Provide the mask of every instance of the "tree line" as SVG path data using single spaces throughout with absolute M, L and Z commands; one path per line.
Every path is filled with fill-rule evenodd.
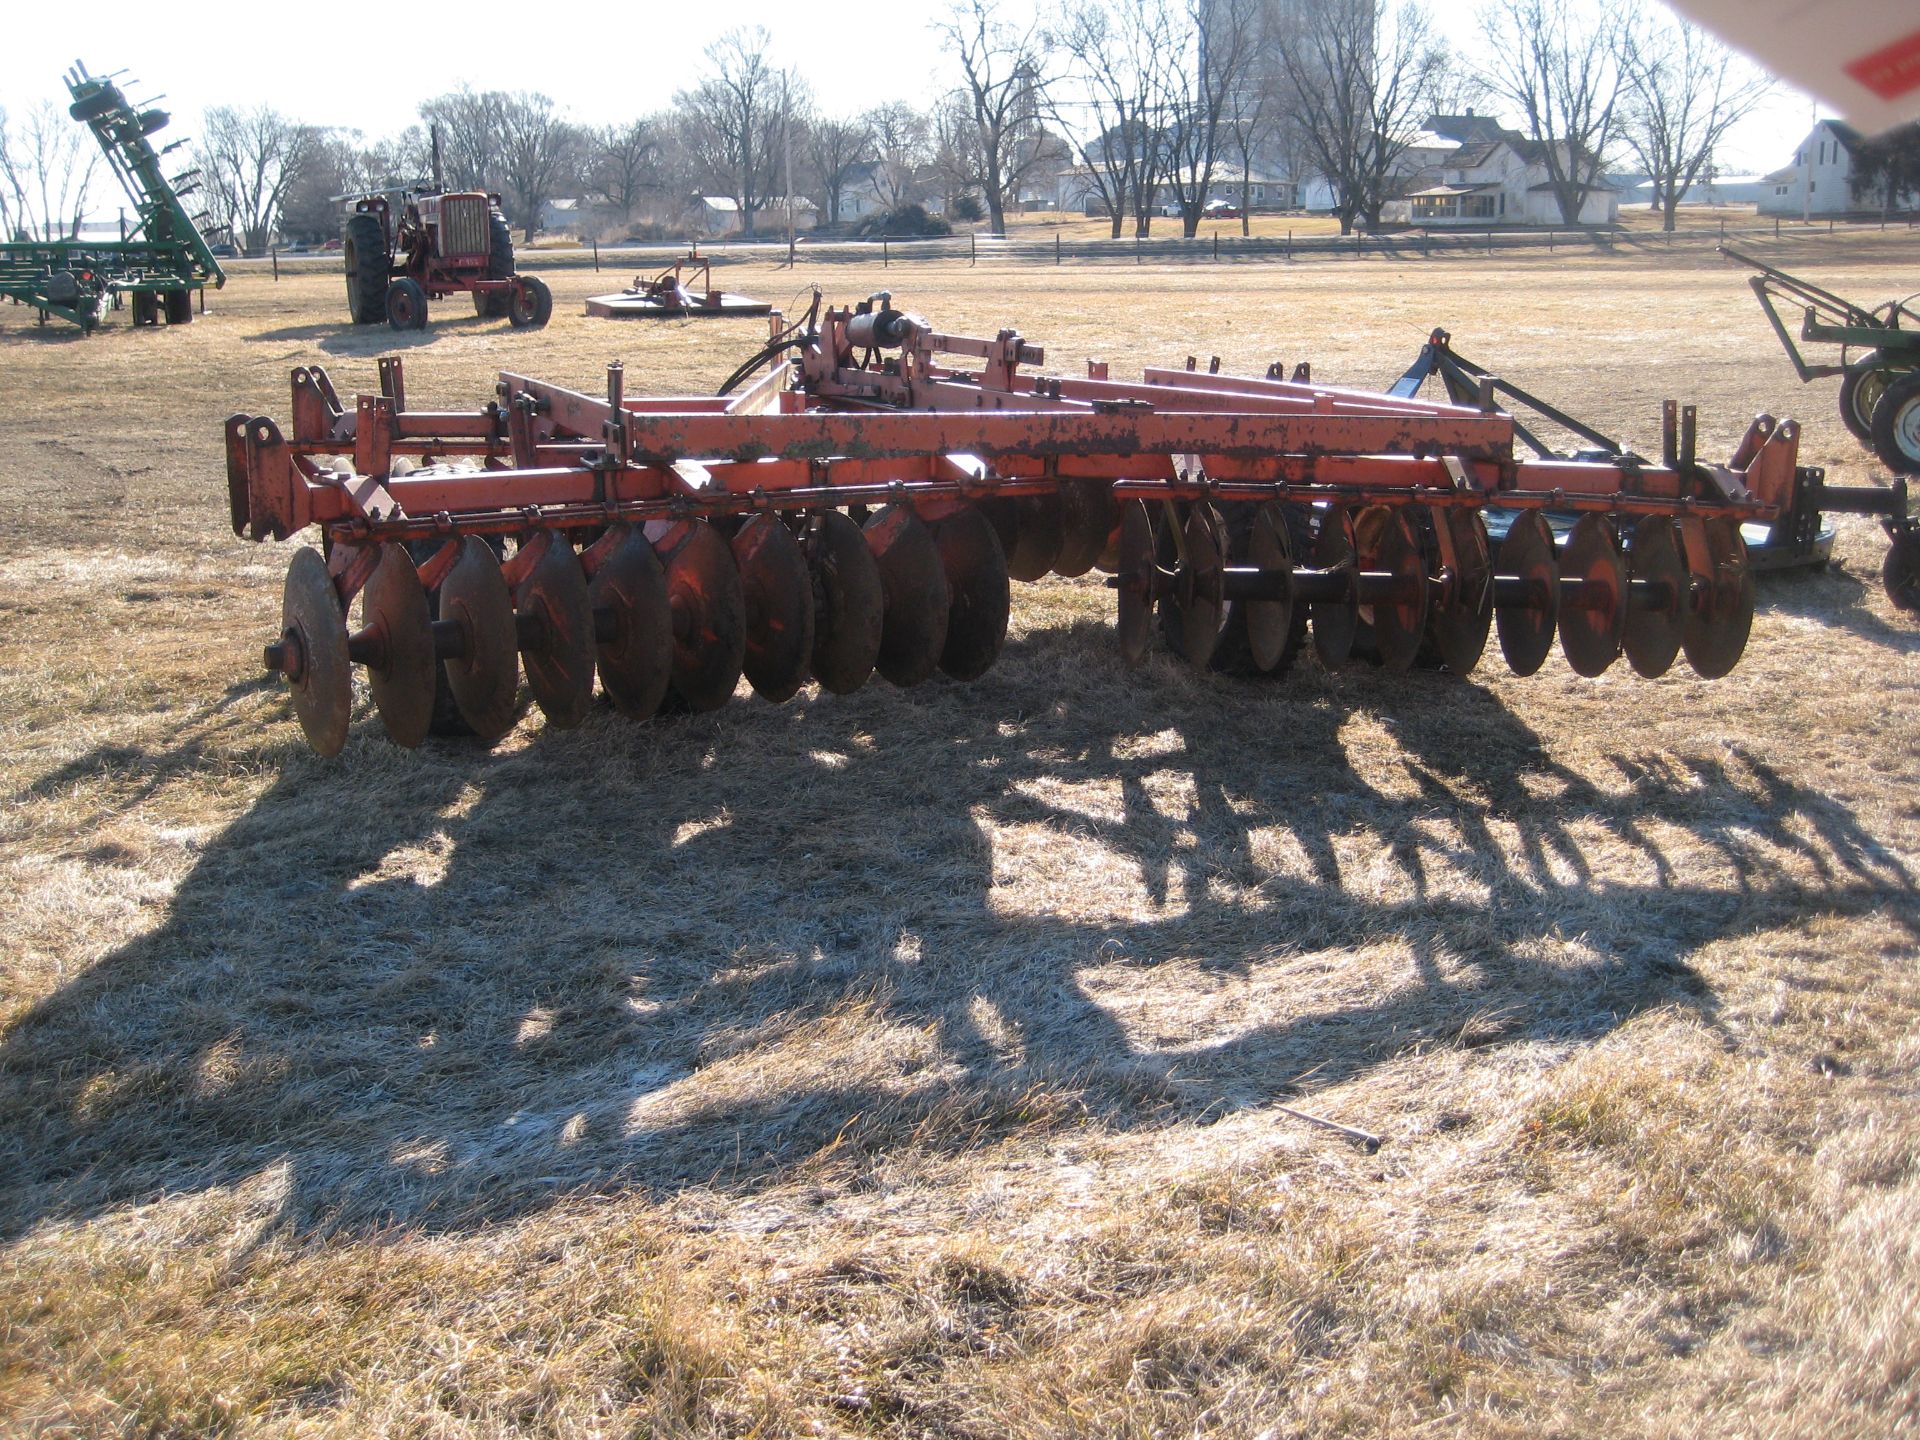
M 1007 213 L 1070 167 L 1091 208 L 1140 234 L 1170 211 L 1190 237 L 1218 192 L 1235 190 L 1244 216 L 1257 177 L 1318 178 L 1343 229 L 1377 225 L 1429 117 L 1489 105 L 1515 118 L 1570 225 L 1607 167 L 1628 160 L 1649 175 L 1668 229 L 1681 196 L 1710 170 L 1727 133 L 1765 98 L 1770 80 L 1698 28 L 1640 0 L 1597 8 L 1567 0 L 1482 0 L 1478 57 L 1456 55 L 1438 36 L 1424 0 L 1064 0 L 1042 21 L 1013 22 L 998 0 L 953 0 L 934 22 L 949 61 L 948 83 L 929 105 L 893 101 L 848 114 L 829 114 L 802 74 L 778 64 L 765 29 L 731 30 L 706 48 L 704 74 L 658 112 L 598 128 L 575 123 L 545 94 L 461 89 L 422 101 L 417 124 L 386 138 L 305 124 L 270 107 L 209 109 L 195 153 L 207 219 L 255 252 L 276 238 L 313 242 L 338 234 L 342 197 L 417 184 L 433 172 L 432 135 L 446 186 L 494 190 L 530 240 L 551 200 L 579 199 L 583 235 L 677 234 L 689 196 L 726 196 L 748 234 L 783 228 L 789 195 L 814 198 L 821 220 L 837 225 L 850 192 L 884 213 L 922 202 L 1004 232 Z M 10 128 L 0 111 L 0 221 L 7 233 L 54 234 L 75 226 L 99 177 L 85 135 L 49 103 Z

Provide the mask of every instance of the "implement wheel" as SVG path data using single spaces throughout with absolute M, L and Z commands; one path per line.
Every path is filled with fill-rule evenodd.
M 1842 376 L 1838 399 L 1840 417 L 1848 430 L 1864 445 L 1872 446 L 1872 413 L 1890 382 L 1899 372 L 1880 368 L 1880 353 L 1875 351 L 1866 353 L 1857 364 L 1859 368 L 1850 369 Z
M 387 319 L 386 300 L 390 266 L 384 231 L 377 214 L 359 213 L 348 218 L 343 234 L 343 255 L 350 315 L 353 323 L 359 325 L 384 323 Z
M 1889 381 L 1873 410 L 1871 440 L 1876 456 L 1896 475 L 1920 474 L 1920 371 L 1912 371 Z
M 428 300 L 424 288 L 411 277 L 402 277 L 392 281 L 386 290 L 385 307 L 387 321 L 391 328 L 397 331 L 424 329 L 427 323 Z

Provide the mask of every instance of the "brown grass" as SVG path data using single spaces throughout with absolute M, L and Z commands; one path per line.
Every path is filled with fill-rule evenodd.
M 18 1434 L 557 1435 L 1890 1435 L 1920 1425 L 1916 704 L 1918 632 L 1877 590 L 1878 532 L 1845 519 L 1832 570 L 1764 581 L 1752 649 L 1733 679 L 1475 675 L 1470 683 L 1314 669 L 1262 687 L 1116 663 L 1097 582 L 1022 587 L 1005 660 L 980 683 L 758 702 L 635 728 L 606 715 L 567 735 L 526 724 L 495 752 L 391 749 L 368 713 L 338 763 L 314 759 L 256 663 L 287 556 L 227 533 L 218 426 L 231 411 L 284 415 L 287 368 L 320 360 L 350 392 L 395 339 L 345 326 L 337 277 L 243 275 L 186 331 L 39 332 L 0 310 L 0 941 L 0 1430 Z M 1323 379 L 1379 386 L 1443 323 L 1464 351 L 1650 445 L 1663 395 L 1701 404 L 1704 448 L 1724 450 L 1759 408 L 1807 420 L 1805 458 L 1855 483 L 1872 473 L 1818 391 L 1797 386 L 1735 271 L 1710 259 L 1530 259 L 1032 271 L 910 266 L 820 274 L 836 297 L 881 288 L 962 333 L 1016 323 L 1064 369 L 1097 355 L 1125 371 L 1216 350 L 1236 369 L 1309 358 Z M 616 355 L 642 389 L 709 389 L 754 341 L 757 325 L 590 322 L 578 301 L 617 277 L 557 270 L 555 324 L 527 337 L 445 307 L 434 330 L 405 344 L 415 405 L 475 406 L 503 365 L 591 387 Z M 1911 288 L 1912 242 L 1890 233 L 1781 252 L 1836 290 L 1874 301 Z M 810 275 L 731 266 L 727 286 L 784 300 Z M 1380 1133 L 1374 1156 L 1286 1113 L 1286 1102 Z

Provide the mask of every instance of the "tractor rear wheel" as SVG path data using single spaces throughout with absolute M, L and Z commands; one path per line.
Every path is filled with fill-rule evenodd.
M 1890 380 L 1874 409 L 1872 419 L 1872 446 L 1878 458 L 1896 475 L 1920 475 L 1920 369 Z
M 390 266 L 384 229 L 377 214 L 359 213 L 348 218 L 343 235 L 343 254 L 350 315 L 353 323 L 359 325 L 383 323 L 387 319 L 386 302 Z
M 552 311 L 552 295 L 546 284 L 535 276 L 519 276 L 509 296 L 508 320 L 514 328 L 542 328 L 549 322 Z
M 1858 363 L 1859 368 L 1849 370 L 1842 375 L 1838 400 L 1840 415 L 1847 429 L 1864 445 L 1872 445 L 1872 413 L 1887 385 L 1899 372 L 1878 368 L 1880 354 L 1876 351 L 1867 353 Z
M 490 280 L 509 280 L 513 278 L 515 257 L 511 229 L 502 215 L 495 212 L 490 215 L 489 250 L 486 278 Z M 480 318 L 493 319 L 505 318 L 508 314 L 511 297 L 510 292 L 503 290 L 491 292 L 474 292 L 473 299 L 476 313 Z

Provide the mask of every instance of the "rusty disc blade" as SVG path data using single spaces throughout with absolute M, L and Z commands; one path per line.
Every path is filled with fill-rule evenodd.
M 637 528 L 621 524 L 620 533 L 589 583 L 588 594 L 596 625 L 596 667 L 603 688 L 618 710 L 634 718 L 652 717 L 664 699 L 671 677 L 673 630 L 665 574 L 651 545 Z
M 919 684 L 934 673 L 945 644 L 949 605 L 948 588 L 940 556 L 929 529 L 908 504 L 888 504 L 870 518 L 865 527 L 865 537 L 879 567 L 885 596 L 882 641 L 876 667 L 888 681 L 903 687 Z
M 974 680 L 990 669 L 1004 646 L 1010 607 L 1010 589 L 1005 557 L 991 523 L 973 506 L 965 506 L 931 526 L 950 597 L 946 636 L 938 667 L 956 680 Z
M 563 729 L 578 726 L 591 713 L 594 675 L 595 627 L 585 574 L 568 538 L 557 530 L 538 532 L 528 544 L 541 546 L 541 552 L 514 592 L 517 625 L 522 644 L 524 672 L 533 698 L 553 726 Z
M 1643 518 L 1634 530 L 1628 558 L 1630 581 L 1623 647 L 1632 668 L 1643 677 L 1656 678 L 1669 671 L 1680 649 L 1689 587 L 1671 517 L 1651 515 Z
M 320 552 L 304 546 L 293 556 L 283 589 L 283 643 L 297 648 L 297 675 L 290 676 L 290 695 L 295 712 L 311 748 L 324 757 L 336 756 L 345 745 L 352 703 L 351 669 L 346 622 L 337 591 Z
M 1627 617 L 1627 588 L 1625 563 L 1611 525 L 1600 515 L 1586 514 L 1576 522 L 1560 558 L 1563 594 L 1559 624 L 1561 648 L 1571 668 L 1581 676 L 1596 677 L 1609 668 L 1620 653 Z
M 814 644 L 815 619 L 812 575 L 801 547 L 777 515 L 764 513 L 748 518 L 733 538 L 731 549 L 741 577 L 746 617 L 744 671 L 755 692 L 778 704 L 792 697 L 807 678 Z
M 1257 507 L 1247 545 L 1247 561 L 1265 573 L 1283 592 L 1275 597 L 1238 602 L 1245 615 L 1248 646 L 1253 665 L 1264 674 L 1280 669 L 1287 657 L 1294 624 L 1292 563 L 1286 518 L 1279 503 L 1270 501 Z
M 438 675 L 428 599 L 406 546 L 389 542 L 381 546 L 381 560 L 361 594 L 361 627 L 379 636 L 379 657 L 367 667 L 373 701 L 393 742 L 407 748 L 417 747 L 431 732 Z
M 1200 503 L 1191 507 L 1183 531 L 1186 554 L 1174 595 L 1161 603 L 1173 606 L 1183 656 L 1194 669 L 1204 672 L 1210 667 L 1227 616 L 1224 595 L 1224 525 L 1218 513 L 1210 504 Z
M 860 527 L 843 512 L 825 511 L 811 517 L 803 542 L 813 581 L 815 624 L 811 670 L 823 689 L 835 694 L 850 694 L 868 682 L 880 652 L 885 606 L 884 590 L 879 569 Z
M 443 661 L 443 670 L 459 713 L 480 740 L 491 744 L 509 732 L 519 715 L 519 650 L 513 602 L 496 556 L 484 539 L 469 535 L 462 540 L 459 556 L 437 593 L 440 619 L 457 625 L 456 653 Z
M 664 561 L 673 629 L 672 689 L 691 710 L 701 712 L 717 709 L 732 696 L 744 668 L 746 623 L 744 588 L 728 542 L 714 527 L 701 521 L 661 523 L 659 535 L 648 532 Z
M 1695 575 L 1699 596 L 1683 625 L 1682 643 L 1689 665 L 1701 678 L 1718 679 L 1731 671 L 1741 658 L 1750 633 L 1754 604 L 1754 584 L 1746 550 L 1736 519 L 1720 518 L 1703 522 L 1706 562 L 1703 575 Z M 1693 568 L 1697 543 L 1687 546 L 1689 568 Z
M 1395 594 L 1371 602 L 1372 625 L 1382 667 L 1396 672 L 1410 668 L 1424 635 L 1429 601 L 1425 556 L 1403 507 L 1374 506 L 1362 511 L 1355 521 L 1357 562 L 1361 571 L 1390 574 Z
M 1150 646 L 1154 602 L 1151 589 L 1155 568 L 1155 538 L 1151 515 L 1144 500 L 1128 500 L 1121 505 L 1116 562 L 1118 574 L 1117 631 L 1123 664 L 1135 668 L 1144 662 Z
M 1115 519 L 1110 482 L 1097 479 L 1073 478 L 1060 482 L 1059 505 L 1061 520 L 1061 545 L 1052 567 L 1054 573 L 1066 577 L 1078 577 L 1092 569 L 1105 547 Z
M 1537 672 L 1551 652 L 1559 617 L 1559 570 L 1551 529 L 1538 511 L 1528 511 L 1516 516 L 1501 544 L 1496 563 L 1497 580 L 1518 581 L 1524 594 L 1510 603 L 1502 602 L 1497 605 L 1496 626 L 1503 655 L 1514 675 L 1527 676 Z
M 1005 496 L 989 496 L 974 502 L 993 527 L 1000 542 L 1004 555 L 1011 557 L 1017 544 L 1019 535 L 1019 513 L 1014 498 Z
M 1330 669 L 1344 664 L 1352 653 L 1358 621 L 1356 604 L 1350 589 L 1345 599 L 1313 601 L 1310 608 L 1313 644 L 1322 663 Z M 1313 541 L 1311 564 L 1315 570 L 1351 574 L 1354 568 L 1354 554 L 1349 516 L 1342 508 L 1330 507 L 1321 513 L 1318 532 Z
M 1483 516 L 1478 511 L 1459 507 L 1446 507 L 1433 512 L 1434 523 L 1448 525 L 1456 572 L 1445 604 L 1434 608 L 1429 618 L 1429 636 L 1439 660 L 1452 673 L 1463 676 L 1475 668 L 1484 652 L 1493 619 L 1493 574 L 1490 545 Z
M 1060 556 L 1065 537 L 1062 503 L 1059 493 L 1013 497 L 1011 502 L 1016 519 L 1014 543 L 1006 550 L 1010 578 L 1026 582 L 1038 581 L 1052 570 Z

